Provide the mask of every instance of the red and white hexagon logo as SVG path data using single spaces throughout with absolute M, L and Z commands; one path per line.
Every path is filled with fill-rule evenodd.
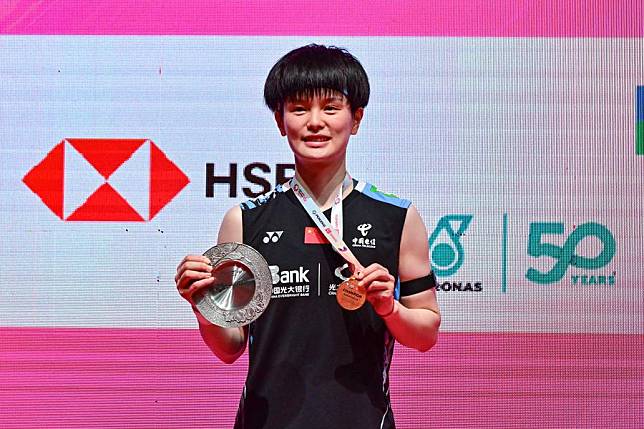
M 144 221 L 153 219 L 189 182 L 189 178 L 149 139 L 83 139 L 69 138 L 63 140 L 50 151 L 45 158 L 25 175 L 23 182 L 60 218 L 67 221 Z

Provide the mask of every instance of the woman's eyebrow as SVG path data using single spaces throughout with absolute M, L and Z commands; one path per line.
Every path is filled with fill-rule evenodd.
M 331 95 L 327 96 L 319 97 L 320 102 L 339 102 L 341 103 L 346 101 L 345 97 L 338 95 Z M 286 100 L 286 103 L 301 104 L 308 103 L 312 101 L 313 97 L 300 97 L 296 98 L 291 98 Z
M 345 100 L 345 98 L 341 96 L 334 95 L 332 96 L 325 97 L 320 99 L 323 101 L 327 101 L 325 102 L 331 101 L 344 102 Z

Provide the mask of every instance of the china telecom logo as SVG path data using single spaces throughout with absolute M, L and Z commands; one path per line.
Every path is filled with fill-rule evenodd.
M 35 166 L 24 176 L 23 181 L 30 190 L 35 193 L 52 212 L 65 221 L 147 221 L 155 217 L 189 182 L 188 177 L 149 139 L 81 139 L 69 138 L 61 141 Z

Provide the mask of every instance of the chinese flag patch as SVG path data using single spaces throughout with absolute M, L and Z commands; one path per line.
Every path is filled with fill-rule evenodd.
M 330 244 L 326 238 L 322 232 L 316 227 L 305 227 L 304 236 L 304 244 Z

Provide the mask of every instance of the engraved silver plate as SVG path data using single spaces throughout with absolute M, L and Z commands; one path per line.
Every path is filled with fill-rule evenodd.
M 223 243 L 208 249 L 203 255 L 210 259 L 213 269 L 212 274 L 215 280 L 212 286 L 196 291 L 192 298 L 196 307 L 205 318 L 212 323 L 222 327 L 238 327 L 246 325 L 257 319 L 268 306 L 272 291 L 272 277 L 268 264 L 261 254 L 248 245 L 237 243 Z

